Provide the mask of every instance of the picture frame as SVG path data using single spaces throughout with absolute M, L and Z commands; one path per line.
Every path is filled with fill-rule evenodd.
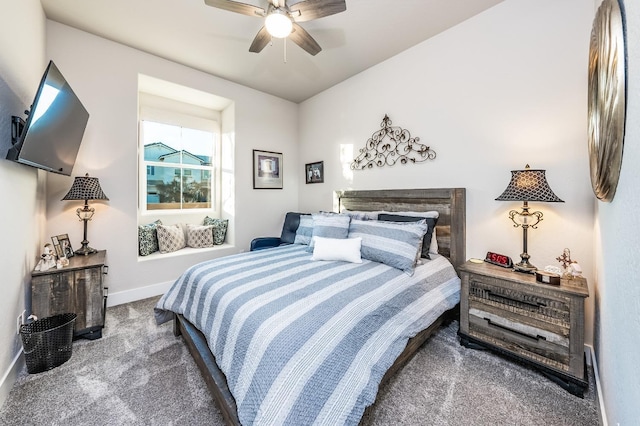
M 62 234 L 55 236 L 51 237 L 56 253 L 59 259 L 64 257 L 68 259 L 74 256 L 74 251 L 68 236 L 68 234 Z
M 253 149 L 253 189 L 283 189 L 283 154 L 276 152 L 257 150 Z
M 324 183 L 324 169 L 323 160 L 318 162 L 310 163 L 305 164 L 305 178 L 306 184 L 319 183 Z

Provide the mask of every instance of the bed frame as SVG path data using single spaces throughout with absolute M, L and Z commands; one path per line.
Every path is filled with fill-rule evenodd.
M 443 188 L 441 189 L 375 190 L 348 190 L 335 192 L 337 211 L 347 210 L 370 211 L 438 211 L 440 215 L 436 228 L 436 235 L 440 254 L 448 258 L 457 270 L 460 265 L 465 262 L 465 247 L 466 243 L 465 232 L 466 225 L 465 208 L 465 188 Z M 235 401 L 229 390 L 226 380 L 209 349 L 204 335 L 181 315 L 175 315 L 174 332 L 176 336 L 182 335 L 187 346 L 202 374 L 209 389 L 227 424 L 232 425 L 240 425 Z M 406 347 L 383 377 L 381 384 L 386 382 L 407 363 L 427 339 L 444 323 L 457 316 L 458 309 L 454 308 L 444 313 L 428 328 L 420 332 L 408 342 Z

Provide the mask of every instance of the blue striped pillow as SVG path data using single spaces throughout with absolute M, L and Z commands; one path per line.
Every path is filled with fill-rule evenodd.
M 311 215 L 301 215 L 299 225 L 297 229 L 294 241 L 294 244 L 301 244 L 308 245 L 310 244 L 313 230 L 313 219 Z
M 349 231 L 349 226 L 351 219 L 349 216 L 340 214 L 328 213 L 318 213 L 316 214 L 312 214 L 313 224 L 313 228 L 312 237 L 317 236 L 326 238 L 341 239 L 347 238 Z M 309 246 L 311 248 L 314 246 L 313 237 Z
M 386 264 L 412 275 L 421 248 L 423 236 L 428 231 L 428 225 L 423 222 L 410 222 L 404 223 L 352 220 L 349 229 L 348 238 L 362 237 L 361 253 L 362 258 Z

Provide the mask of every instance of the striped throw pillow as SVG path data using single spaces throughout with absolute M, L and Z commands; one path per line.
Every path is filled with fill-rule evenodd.
M 421 248 L 423 236 L 427 231 L 429 226 L 425 223 L 415 222 L 400 223 L 390 222 L 352 220 L 349 229 L 348 238 L 362 238 L 361 253 L 363 258 L 382 263 L 401 270 L 412 276 Z
M 301 215 L 299 225 L 297 229 L 294 241 L 294 244 L 299 244 L 308 245 L 310 244 L 313 231 L 313 219 L 311 215 Z
M 316 236 L 320 237 L 338 239 L 342 239 L 347 238 L 349 231 L 349 226 L 351 219 L 349 216 L 340 214 L 328 213 L 319 213 L 315 214 L 312 214 L 313 224 L 312 238 Z M 313 238 L 308 246 L 312 249 L 314 245 Z

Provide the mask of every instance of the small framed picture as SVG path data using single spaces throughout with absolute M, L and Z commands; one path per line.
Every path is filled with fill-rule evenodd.
M 74 252 L 69 239 L 68 234 L 61 234 L 56 236 L 52 237 L 52 241 L 57 255 L 60 258 L 64 257 L 68 259 L 74 256 Z
M 267 151 L 253 150 L 253 189 L 283 189 L 283 157 L 282 153 L 272 152 Z
M 309 163 L 305 165 L 305 170 L 306 182 L 307 184 L 316 183 L 324 183 L 324 170 L 323 161 L 319 161 L 321 162 Z

